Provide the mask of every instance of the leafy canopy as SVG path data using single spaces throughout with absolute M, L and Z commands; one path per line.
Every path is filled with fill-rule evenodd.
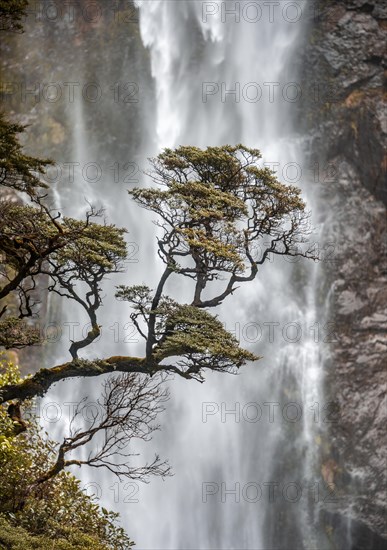
M 299 255 L 312 256 L 311 251 L 303 251 L 300 245 L 306 242 L 308 215 L 299 189 L 281 184 L 271 169 L 259 167 L 260 151 L 239 144 L 235 146 L 209 147 L 205 151 L 195 147 L 182 146 L 174 150 L 166 149 L 157 157 L 151 160 L 152 170 L 149 174 L 158 187 L 133 189 L 128 192 L 139 205 L 156 213 L 160 217 L 155 223 L 161 227 L 161 235 L 158 241 L 160 256 L 169 267 L 179 274 L 190 277 L 197 282 L 194 305 L 202 307 L 220 304 L 220 300 L 202 302 L 201 295 L 208 282 L 221 278 L 223 273 L 232 273 L 228 294 L 232 292 L 235 283 L 253 279 L 257 271 L 257 266 L 263 264 L 270 254 L 294 256 Z

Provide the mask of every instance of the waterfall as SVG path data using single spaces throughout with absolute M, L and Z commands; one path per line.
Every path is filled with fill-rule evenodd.
M 85 486 L 94 485 L 103 505 L 121 512 L 122 524 L 141 549 L 261 549 L 320 548 L 325 535 L 317 527 L 318 503 L 315 499 L 317 472 L 318 439 L 321 434 L 321 325 L 314 296 L 319 275 L 316 266 L 275 257 L 263 266 L 256 281 L 241 288 L 219 308 L 219 316 L 245 347 L 264 357 L 255 364 L 245 367 L 237 377 L 209 373 L 204 384 L 176 379 L 171 382 L 171 399 L 161 420 L 162 430 L 147 446 L 150 456 L 154 450 L 170 460 L 175 476 L 135 487 L 125 484 L 104 473 L 95 478 L 95 471 L 78 471 Z M 207 146 L 239 143 L 262 150 L 262 163 L 275 168 L 281 181 L 302 187 L 308 206 L 315 212 L 315 197 L 306 166 L 305 145 L 297 130 L 297 70 L 294 61 L 304 35 L 306 19 L 296 14 L 306 6 L 306 1 L 292 2 L 285 12 L 281 4 L 273 13 L 266 2 L 202 2 L 191 0 L 135 0 L 139 10 L 141 39 L 149 52 L 150 68 L 143 63 L 141 71 L 151 73 L 154 89 L 141 95 L 140 117 L 142 142 L 130 150 L 141 168 L 146 168 L 146 157 L 155 155 L 164 147 L 183 145 Z M 79 172 L 69 195 L 59 193 L 65 214 L 78 214 L 85 195 L 92 202 L 105 204 L 110 221 L 130 229 L 129 242 L 139 243 L 138 262 L 131 263 L 128 275 L 115 278 L 107 283 L 101 340 L 86 349 L 82 356 L 91 357 L 140 351 L 136 341 L 125 342 L 121 332 L 130 315 L 112 298 L 117 283 L 154 285 L 161 267 L 157 260 L 152 216 L 131 205 L 123 186 L 117 186 L 110 172 L 98 185 L 87 185 Z M 66 110 L 73 129 L 73 158 L 82 165 L 110 156 L 113 161 L 126 162 L 125 145 L 133 128 L 126 124 L 124 107 L 105 103 L 84 105 L 76 102 Z M 52 388 L 45 400 L 66 403 L 87 393 L 91 399 L 98 395 L 101 380 L 69 381 Z M 183 282 L 176 276 L 166 290 L 183 301 L 189 299 Z M 105 144 L 101 116 L 124 120 L 108 134 L 114 141 Z M 63 313 L 62 321 L 83 323 L 74 304 Z M 131 59 L 126 55 L 120 78 L 124 81 L 132 80 Z M 96 136 L 91 130 L 94 115 L 100 133 Z M 105 69 L 110 62 L 108 49 L 102 55 Z M 81 82 L 85 68 L 77 66 Z
M 289 263 L 277 258 L 262 269 L 256 282 L 241 289 L 221 307 L 220 315 L 227 328 L 235 333 L 243 345 L 265 356 L 259 363 L 246 368 L 237 378 L 209 374 L 204 385 L 175 380 L 172 386 L 172 399 L 163 422 L 163 432 L 155 441 L 155 446 L 171 459 L 176 477 L 163 483 L 157 481 L 142 490 L 138 510 L 132 511 L 134 536 L 143 548 L 244 548 L 317 548 L 320 540 L 314 529 L 309 490 L 316 481 L 316 417 L 312 418 L 313 408 L 321 404 L 321 361 L 319 343 L 311 328 L 318 325 L 315 301 L 316 267 Z M 302 186 L 307 200 L 313 204 L 313 191 L 308 186 L 302 140 L 296 133 L 294 93 L 297 89 L 297 75 L 293 58 L 302 41 L 306 21 L 295 21 L 278 13 L 271 19 L 268 13 L 253 23 L 253 8 L 264 7 L 262 3 L 251 3 L 249 12 L 243 12 L 245 4 L 232 2 L 139 1 L 141 38 L 150 52 L 152 75 L 155 81 L 156 107 L 153 125 L 156 138 L 155 153 L 167 146 L 190 145 L 201 146 L 241 143 L 262 150 L 263 162 L 271 163 L 288 182 Z M 181 282 L 174 283 L 173 291 L 189 299 Z M 252 422 L 254 408 L 262 411 L 262 419 Z M 291 492 L 301 487 L 303 496 L 298 501 Z M 301 329 L 302 335 L 297 339 L 292 331 Z M 217 410 L 203 421 L 203 413 Z M 303 177 L 297 178 L 299 166 L 303 168 Z M 270 485 L 275 492 L 271 503 Z

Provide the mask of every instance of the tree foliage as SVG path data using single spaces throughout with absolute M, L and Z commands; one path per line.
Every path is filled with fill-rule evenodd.
M 154 345 L 152 351 L 152 358 L 157 365 L 164 359 L 174 357 L 178 358 L 176 372 L 188 378 L 195 378 L 202 379 L 201 370 L 207 368 L 213 370 L 225 371 L 240 367 L 247 361 L 253 361 L 259 358 L 255 355 L 239 347 L 237 339 L 225 329 L 222 323 L 217 318 L 206 311 L 192 305 L 180 304 L 167 296 L 162 296 L 156 309 L 152 310 L 152 290 L 145 286 L 135 286 L 131 287 L 119 286 L 116 295 L 118 299 L 127 301 L 132 304 L 133 309 L 132 318 L 143 338 L 147 340 L 148 338 L 139 326 L 138 317 L 140 316 L 147 326 L 148 330 L 152 317 L 155 316 L 156 320 L 153 331 L 154 337 Z M 160 368 L 164 370 L 168 367 L 163 364 Z M 168 370 L 176 370 L 170 365 Z
M 45 274 L 50 283 L 48 290 L 78 302 L 87 311 L 93 327 L 85 339 L 72 343 L 71 354 L 75 359 L 79 349 L 89 344 L 99 336 L 100 332 L 95 313 L 101 304 L 101 282 L 109 274 L 120 271 L 127 254 L 124 236 L 125 231 L 103 221 L 103 211 L 90 206 L 83 221 L 62 216 L 49 207 L 49 196 L 41 192 L 46 186 L 41 181 L 41 176 L 50 161 L 35 159 L 24 154 L 15 134 L 24 130 L 22 126 L 8 123 L 2 115 L 0 119 L 0 157 L 1 185 L 21 194 L 0 201 L 0 253 L 2 260 L 0 270 L 0 299 L 6 299 L 11 295 L 17 295 L 19 316 L 0 321 L 0 329 L 5 335 L 0 342 L 7 347 L 21 347 L 21 340 L 26 345 L 37 344 L 35 332 L 25 333 L 21 339 L 22 325 L 16 320 L 34 316 L 37 304 L 35 300 L 37 284 Z M 79 282 L 87 286 L 89 291 L 79 293 L 77 286 Z M 15 334 L 15 346 L 10 339 L 10 322 Z M 7 302 L 0 310 L 0 319 L 5 315 L 8 306 Z
M 118 515 L 101 509 L 94 500 L 81 490 L 80 482 L 71 474 L 62 470 L 58 471 L 56 476 L 51 476 L 43 483 L 37 483 L 47 473 L 49 465 L 56 462 L 58 445 L 47 437 L 38 425 L 37 419 L 30 413 L 28 421 L 28 429 L 19 435 L 15 436 L 15 424 L 19 422 L 9 417 L 4 408 L 0 409 L 0 548 L 11 548 L 16 550 L 58 548 L 65 550 L 78 548 L 127 550 L 133 544 L 116 522 Z M 18 367 L 0 357 L 0 387 L 6 383 L 20 381 L 20 375 Z M 27 412 L 31 404 L 27 402 L 24 406 Z
M 300 196 L 300 190 L 292 186 L 286 186 L 278 182 L 273 172 L 267 168 L 260 168 L 257 163 L 261 157 L 259 150 L 238 146 L 209 147 L 204 151 L 196 147 L 180 147 L 175 150 L 167 149 L 151 162 L 153 170 L 150 174 L 158 188 L 136 188 L 129 193 L 140 206 L 157 213 L 161 220 L 162 235 L 159 240 L 159 254 L 163 261 L 176 272 L 195 280 L 196 284 L 193 304 L 198 307 L 207 307 L 217 305 L 234 290 L 234 283 L 249 280 L 255 277 L 257 266 L 263 264 L 269 253 L 292 256 L 303 254 L 297 245 L 304 243 L 307 218 L 304 203 Z M 209 301 L 202 301 L 201 295 L 208 283 L 219 278 L 224 273 L 231 273 L 226 293 Z M 264 248 L 258 246 L 265 238 Z

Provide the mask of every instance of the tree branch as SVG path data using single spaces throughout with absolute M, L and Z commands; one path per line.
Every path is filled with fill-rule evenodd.
M 23 400 L 44 395 L 49 388 L 55 383 L 69 378 L 88 377 L 97 376 L 114 372 L 138 372 L 148 374 L 153 374 L 152 367 L 144 358 L 120 356 L 113 356 L 103 360 L 86 361 L 84 360 L 74 360 L 54 367 L 50 369 L 42 369 L 32 376 L 20 382 L 22 383 L 3 386 L 0 390 L 0 403 L 6 402 L 15 399 Z
M 157 308 L 159 304 L 162 294 L 164 286 L 168 278 L 173 271 L 169 266 L 167 266 L 160 280 L 153 299 L 151 307 L 152 312 L 150 313 L 148 323 L 148 337 L 146 345 L 146 356 L 149 361 L 151 359 L 154 344 L 156 343 L 155 330 L 156 319 L 157 315 L 154 312 Z

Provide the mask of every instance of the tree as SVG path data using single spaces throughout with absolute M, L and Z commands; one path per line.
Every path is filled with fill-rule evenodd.
M 146 479 L 148 475 L 169 475 L 169 467 L 156 456 L 154 462 L 137 470 L 129 464 L 110 459 L 115 452 L 126 460 L 131 454 L 120 453 L 120 445 L 134 437 L 148 438 L 154 429 L 152 422 L 161 408 L 157 403 L 161 390 L 158 376 L 172 372 L 185 378 L 202 381 L 205 370 L 232 372 L 258 357 L 240 347 L 238 341 L 209 310 L 218 306 L 235 292 L 239 285 L 254 280 L 269 254 L 289 256 L 315 257 L 305 246 L 310 229 L 304 203 L 297 188 L 281 184 L 270 169 L 259 167 L 260 151 L 240 145 L 207 148 L 185 147 L 166 149 L 151 162 L 154 187 L 134 189 L 128 193 L 140 206 L 157 214 L 157 252 L 165 267 L 155 290 L 144 285 L 117 287 L 116 299 L 128 303 L 131 310 L 130 316 L 144 343 L 144 357 L 115 356 L 91 360 L 82 359 L 77 352 L 92 343 L 100 333 L 97 315 L 102 303 L 101 286 L 106 276 L 121 271 L 126 257 L 125 230 L 106 223 L 102 211 L 91 206 L 83 221 L 63 217 L 49 206 L 49 194 L 42 194 L 43 187 L 36 170 L 43 171 L 49 163 L 23 155 L 15 136 L 22 128 L 8 123 L 2 118 L 3 133 L 11 138 L 12 147 L 7 149 L 1 140 L 3 164 L 2 184 L 27 197 L 31 204 L 6 200 L 1 202 L 0 249 L 3 263 L 0 296 L 3 300 L 13 296 L 18 302 L 19 317 L 8 315 L 6 302 L 0 311 L 1 344 L 7 348 L 18 348 L 39 343 L 28 321 L 38 311 L 34 296 L 37 279 L 45 277 L 47 291 L 76 302 L 89 316 L 91 328 L 86 337 L 70 345 L 71 360 L 63 364 L 41 369 L 23 380 L 12 380 L 0 387 L 0 403 L 11 402 L 11 411 L 18 411 L 20 402 L 43 395 L 51 385 L 70 377 L 89 377 L 115 373 L 107 381 L 101 398 L 105 413 L 102 419 L 95 419 L 91 427 L 75 429 L 60 445 L 54 463 L 29 485 L 30 492 L 58 475 L 68 466 L 74 464 L 108 468 L 118 475 Z M 185 277 L 192 282 L 192 295 L 189 303 L 181 303 L 164 292 L 168 278 Z M 67 456 L 82 446 L 96 440 L 101 432 L 105 432 L 105 443 L 83 460 Z M 18 412 L 15 434 L 23 431 L 23 420 Z
M 102 217 L 103 212 L 91 206 L 83 221 L 63 217 L 48 206 L 48 195 L 41 192 L 48 187 L 41 181 L 41 175 L 52 162 L 24 155 L 16 135 L 24 130 L 24 126 L 8 123 L 0 113 L 0 184 L 15 192 L 21 192 L 32 204 L 26 204 L 24 200 L 3 200 L 0 204 L 0 253 L 2 257 L 0 275 L 5 283 L 0 289 L 0 301 L 17 292 L 19 316 L 11 316 L 0 322 L 0 344 L 7 348 L 18 348 L 39 343 L 38 334 L 24 323 L 23 318 L 34 316 L 34 297 L 37 279 L 45 274 L 51 281 L 49 291 L 77 301 L 87 311 L 93 327 L 86 338 L 79 342 L 74 342 L 71 347 L 71 356 L 76 359 L 78 350 L 95 340 L 100 333 L 95 314 L 101 303 L 99 291 L 102 279 L 111 273 L 120 271 L 127 254 L 123 237 L 125 230 L 105 223 L 101 225 L 92 221 Z M 78 280 L 87 285 L 88 290 L 82 298 L 77 292 L 75 284 Z M 0 309 L 0 319 L 5 315 L 8 306 L 7 302 Z
M 2 250 L 6 268 L 2 272 L 11 281 L 0 290 L 0 297 L 18 289 L 20 304 L 19 320 L 33 313 L 27 299 L 32 280 L 40 274 L 45 274 L 52 280 L 47 290 L 78 302 L 89 315 L 92 329 L 84 340 L 72 344 L 70 351 L 72 359 L 64 364 L 42 369 L 22 382 L 4 387 L 0 395 L 1 402 L 43 395 L 52 384 L 69 377 L 86 377 L 117 372 L 137 372 L 152 375 L 160 371 L 173 372 L 186 378 L 202 379 L 204 369 L 230 372 L 258 358 L 239 347 L 238 342 L 208 310 L 217 306 L 236 291 L 239 285 L 253 280 L 269 255 L 314 257 L 313 252 L 303 248 L 309 234 L 308 217 L 299 189 L 281 184 L 270 169 L 258 167 L 261 152 L 239 145 L 201 149 L 194 147 L 180 147 L 175 150 L 167 149 L 151 162 L 153 169 L 151 176 L 158 187 L 133 189 L 129 193 L 140 206 L 156 213 L 159 217 L 158 254 L 166 266 L 155 291 L 145 285 L 118 287 L 117 299 L 128 302 L 132 309 L 131 317 L 140 335 L 145 340 L 145 353 L 143 357 L 116 356 L 89 361 L 78 358 L 78 350 L 92 343 L 99 334 L 97 311 L 101 305 L 100 284 L 106 275 L 121 270 L 125 258 L 124 229 L 89 221 L 102 213 L 91 209 L 84 222 L 54 216 L 34 189 L 27 191 L 35 206 L 13 206 L 26 213 L 25 222 L 14 224 L 15 216 L 10 215 L 2 224 Z M 167 279 L 178 276 L 187 277 L 193 281 L 192 302 L 182 305 L 164 292 Z M 37 223 L 36 209 L 43 220 Z M 7 346 L 13 347 L 8 335 Z M 223 289 L 217 290 L 224 279 Z M 12 276 L 6 275 L 11 267 Z M 20 338 L 14 340 L 21 346 Z
M 11 548 L 17 550 L 45 550 L 53 547 L 64 550 L 69 550 L 73 548 L 107 550 L 126 550 L 134 544 L 126 535 L 123 528 L 116 525 L 117 514 L 100 508 L 92 497 L 87 496 L 82 490 L 79 481 L 71 474 L 62 470 L 43 482 L 39 482 L 50 470 L 49 466 L 56 464 L 59 446 L 44 434 L 33 416 L 28 419 L 28 429 L 15 435 L 14 424 L 20 420 L 8 417 L 6 409 L 0 408 L 0 548 Z M 17 367 L 0 356 L 0 387 L 11 380 L 16 381 L 20 379 L 20 373 Z M 28 407 L 29 403 L 24 403 L 24 408 Z

